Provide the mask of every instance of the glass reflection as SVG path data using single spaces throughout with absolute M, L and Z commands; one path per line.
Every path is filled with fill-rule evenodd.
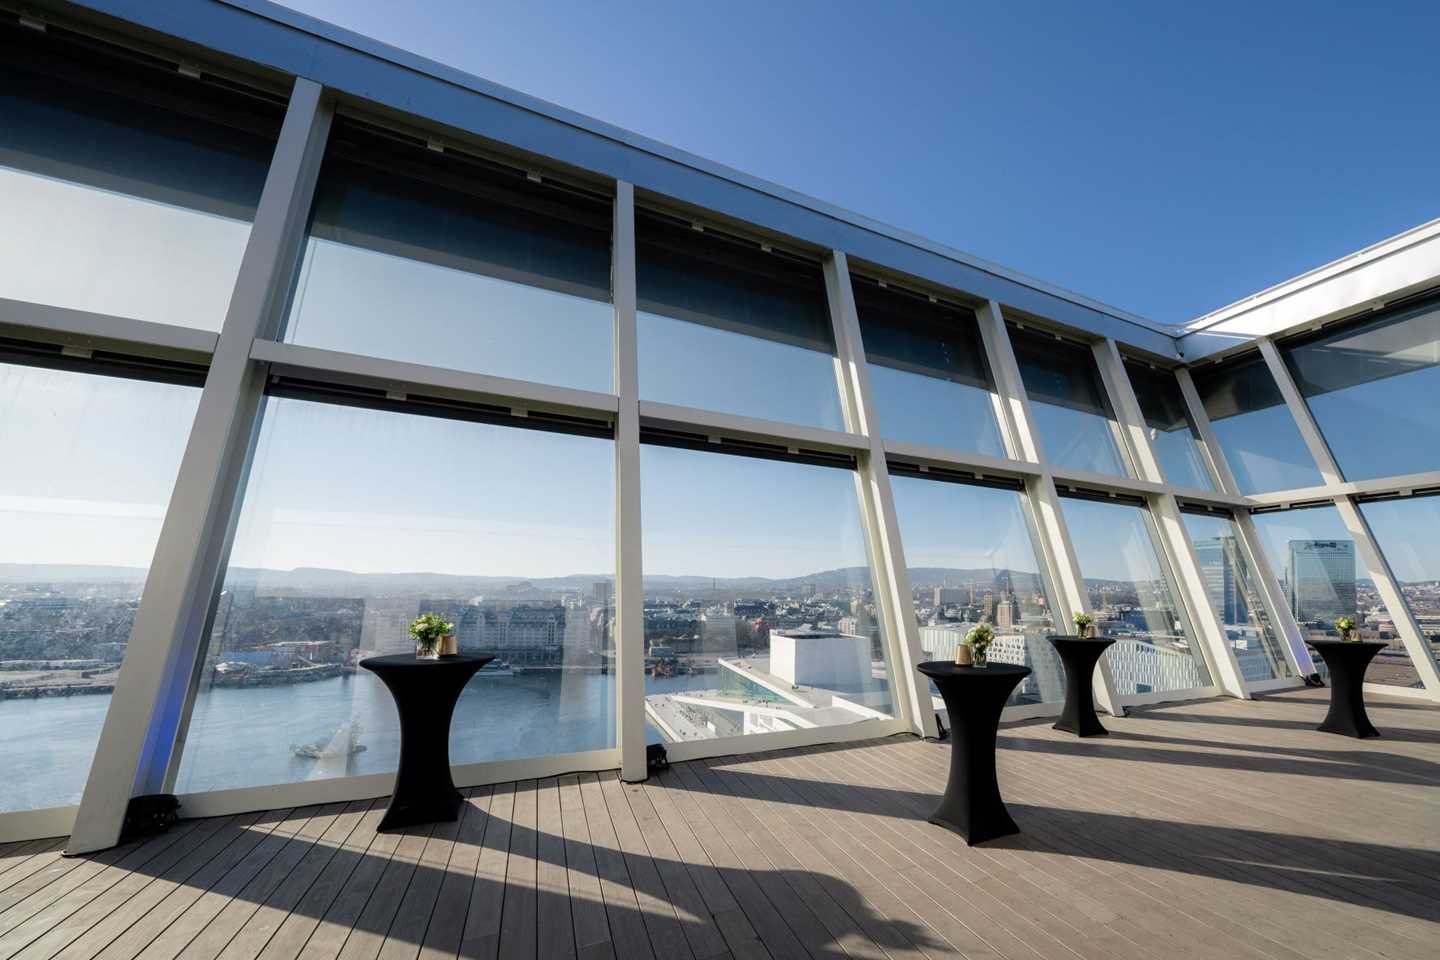
M 1440 549 L 1440 496 L 1431 495 L 1361 503 L 1360 508 L 1423 635 L 1427 639 L 1432 655 L 1440 655 Z
M 1124 476 L 1128 474 L 1115 433 L 1114 418 L 1090 348 L 1008 324 L 1011 341 L 1029 399 L 1032 416 L 1047 459 L 1056 466 Z
M 1184 518 L 1210 601 L 1246 682 L 1263 681 L 1294 675 L 1284 653 L 1283 642 L 1271 621 L 1232 520 L 1226 516 L 1186 512 Z
M 1306 637 L 1335 639 L 1339 636 L 1333 624 L 1339 617 L 1354 617 L 1362 640 L 1385 640 L 1390 645 L 1375 658 L 1365 676 L 1368 682 L 1419 687 L 1420 681 L 1398 635 L 1390 614 L 1376 591 L 1371 576 L 1335 506 L 1321 507 L 1252 514 L 1255 524 L 1297 623 Z M 1318 656 L 1314 657 L 1317 667 L 1322 666 Z
M 1322 478 L 1263 359 L 1257 354 L 1241 361 L 1193 369 L 1192 377 L 1216 436 L 1241 493 L 1248 494 L 1320 485 Z
M 1173 372 L 1154 368 L 1132 360 L 1125 360 L 1125 368 L 1145 421 L 1150 441 L 1167 482 L 1173 485 L 1213 490 L 1210 475 L 1203 456 L 1199 433 L 1188 411 L 1177 380 Z
M 659 214 L 637 209 L 637 264 L 639 383 L 641 398 L 728 413 L 842 430 L 844 423 L 839 401 L 834 342 L 820 265 L 706 231 L 702 233 Z
M 3 213 L 0 246 L 0 297 L 168 324 L 218 331 L 223 322 L 283 114 L 283 106 L 150 66 L 79 55 L 72 44 L 55 36 L 0 24 L 0 209 Z
M 897 290 L 881 288 L 876 282 L 853 276 L 853 285 L 879 431 L 885 438 L 1005 457 L 994 406 L 993 384 L 974 314 Z
M 1395 315 L 1286 344 L 1282 354 L 1346 479 L 1358 480 L 1436 470 L 1440 465 L 1440 426 L 1435 415 L 1434 397 L 1440 396 L 1440 305 L 1433 300 Z
M 892 677 L 859 513 L 857 479 L 853 470 L 648 445 L 642 447 L 645 586 L 646 712 L 650 742 L 680 742 L 856 723 L 893 716 Z
M 920 642 L 926 659 L 952 660 L 967 631 L 982 622 L 993 626 L 997 636 L 989 652 L 992 660 L 1031 667 L 1032 672 L 1009 697 L 1009 706 L 1056 702 L 1064 700 L 1064 668 L 1046 637 L 1057 632 L 1049 587 L 1037 561 L 1037 548 L 1021 490 L 944 481 L 893 474 L 894 495 L 913 596 L 913 612 L 920 627 Z M 937 709 L 945 709 L 937 691 L 931 690 Z
M 1201 650 L 1192 641 L 1185 614 L 1155 539 L 1146 508 L 1121 502 L 1068 498 L 1063 498 L 1063 510 L 1085 582 L 1096 625 L 1102 635 L 1117 640 L 1105 655 L 1118 693 L 1122 696 L 1194 689 L 1210 685 L 1211 676 Z
M 453 152 L 438 154 L 356 124 L 340 122 L 332 133 L 317 189 L 302 267 L 284 335 L 289 342 L 603 392 L 611 390 L 613 310 L 610 301 L 610 200 L 525 178 L 522 172 L 505 170 Z
M 179 775 L 179 793 L 394 771 L 400 737 L 393 702 L 378 678 L 355 665 L 369 655 L 414 652 L 405 628 L 420 612 L 434 612 L 454 623 L 461 648 L 497 653 L 460 697 L 451 731 L 451 759 L 458 764 L 606 748 L 614 745 L 613 607 L 613 446 L 608 440 L 270 396 L 224 585 L 217 605 Z
M 0 472 L 0 765 L 7 773 L 0 785 L 0 812 L 78 804 L 89 772 L 199 397 L 194 387 L 0 363 L 0 449 L 5 450 L 5 469 Z

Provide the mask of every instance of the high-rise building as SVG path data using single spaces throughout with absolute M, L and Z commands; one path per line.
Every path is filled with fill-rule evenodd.
M 592 599 L 596 605 L 607 606 L 611 603 L 613 596 L 613 583 L 610 581 L 595 581 L 592 586 Z
M 1287 595 L 1291 609 L 1297 621 L 1331 620 L 1343 616 L 1353 616 L 1356 611 L 1356 595 L 1354 543 L 1348 540 L 1291 540 L 1289 546 L 1286 579 Z
M 933 605 L 939 607 L 962 603 L 965 597 L 964 591 L 958 588 L 936 587 L 933 590 Z
M 1194 544 L 1196 558 L 1199 564 L 1209 597 L 1224 624 L 1234 624 L 1246 622 L 1249 616 L 1242 581 L 1237 575 L 1240 566 L 1237 562 L 1238 542 L 1232 535 L 1196 540 Z

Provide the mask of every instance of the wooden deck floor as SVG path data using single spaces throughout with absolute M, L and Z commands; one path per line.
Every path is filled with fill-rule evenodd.
M 380 801 L 186 822 L 163 837 L 89 858 L 61 859 L 59 841 L 0 846 L 0 960 L 128 960 L 134 958 L 362 960 L 461 957 L 629 958 L 940 957 L 1115 960 L 1128 957 L 1435 960 L 1440 954 L 1440 709 L 1390 700 L 1371 709 L 1386 739 L 1361 743 L 1315 732 L 1324 691 L 1304 691 L 1249 703 L 1214 701 L 1155 708 L 1109 723 L 1111 738 L 1077 742 L 1037 722 L 1002 728 L 999 778 L 1023 834 L 974 848 L 924 821 L 943 785 L 949 746 L 901 738 L 684 764 L 640 786 L 590 774 L 474 789 L 460 823 L 377 836 Z

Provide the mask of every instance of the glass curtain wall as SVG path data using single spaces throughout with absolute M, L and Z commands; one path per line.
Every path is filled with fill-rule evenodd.
M 1440 493 L 1433 492 L 1427 495 L 1362 502 L 1360 508 L 1423 635 L 1433 656 L 1440 655 L 1440 546 Z
M 1296 622 L 1309 638 L 1337 639 L 1334 621 L 1341 617 L 1354 617 L 1362 639 L 1387 641 L 1389 645 L 1373 661 L 1367 673 L 1367 682 L 1416 687 L 1421 685 L 1389 613 L 1375 589 L 1371 574 L 1334 505 L 1251 514 Z
M 1254 573 L 1247 559 L 1232 518 L 1224 514 L 1185 511 L 1184 519 L 1209 599 L 1246 682 L 1265 681 L 1293 676 L 1294 672 L 1286 656 L 1283 638 L 1271 621 Z
M 84 789 L 199 398 L 199 373 L 187 383 L 132 379 L 70 369 L 56 356 L 29 359 L 53 366 L 18 365 L 16 350 L 0 350 L 0 443 L 6 467 L 0 473 L 0 766 L 7 774 L 0 784 L 0 812 L 77 804 Z
M 875 281 L 851 277 L 879 431 L 884 438 L 1001 457 L 1006 456 L 995 412 L 993 383 L 976 319 L 971 311 L 892 288 L 882 288 Z
M 284 112 L 283 99 L 249 94 L 238 87 L 180 75 L 173 66 L 105 55 L 98 45 L 66 39 L 61 31 L 40 32 L 19 27 L 13 19 L 0 25 L 0 258 L 0 297 L 172 325 L 218 330 L 223 321 Z
M 1345 477 L 1351 481 L 1440 470 L 1440 425 L 1436 416 L 1436 397 L 1440 395 L 1440 301 L 1432 299 L 1393 315 L 1284 343 L 1281 351 L 1298 389 L 1304 397 Z
M 820 264 L 707 229 L 703 231 L 659 212 L 636 208 L 639 386 L 641 399 L 838 430 L 845 429 L 838 393 L 835 343 Z
M 1158 369 L 1127 358 L 1124 365 L 1144 419 L 1151 444 L 1167 482 L 1173 485 L 1213 490 L 1210 473 L 1205 461 L 1199 433 L 1188 411 L 1176 377 L 1172 371 Z
M 1235 361 L 1195 368 L 1191 376 L 1230 469 L 1242 495 L 1321 485 L 1322 478 L 1263 358 L 1257 353 Z
M 613 593 L 614 449 L 609 438 L 514 428 L 462 410 L 370 401 L 365 407 L 268 396 L 244 503 L 213 621 L 177 784 L 183 793 L 393 771 L 398 760 L 399 728 L 392 699 L 376 676 L 356 666 L 366 656 L 415 651 L 405 628 L 420 613 L 433 612 L 453 623 L 461 649 L 497 654 L 462 693 L 451 729 L 451 758 L 460 764 L 607 748 L 614 746 Z
M 1038 436 L 1049 462 L 1056 466 L 1124 476 L 1129 475 L 1116 435 L 1115 419 L 1090 348 L 1046 334 L 1007 324 Z
M 891 464 L 894 497 L 913 596 L 913 613 L 919 626 L 921 649 L 926 660 L 952 660 L 967 631 L 981 623 L 993 625 L 997 636 L 989 652 L 992 660 L 1031 667 L 1032 672 L 1011 695 L 1009 706 L 1059 702 L 1064 700 L 1064 669 L 1046 637 L 1056 633 L 1053 594 L 1039 563 L 1036 537 L 1019 484 L 990 486 L 957 480 L 948 482 L 933 470 L 922 476 L 904 474 L 904 466 Z M 944 709 L 935 691 L 937 709 Z
M 332 130 L 316 191 L 303 262 L 289 312 L 285 339 L 297 344 L 604 392 L 611 391 L 613 322 L 610 294 L 611 199 L 565 185 L 528 180 L 526 173 L 449 150 L 441 154 L 412 139 L 340 117 Z
M 1063 510 L 1099 633 L 1117 642 L 1105 653 L 1117 693 L 1123 696 L 1196 689 L 1212 684 L 1210 670 L 1197 643 L 1145 506 L 1115 499 L 1086 499 L 1064 496 Z
M 682 742 L 850 724 L 894 717 L 893 678 L 860 515 L 856 472 L 847 464 L 832 465 L 750 457 L 648 443 L 641 450 L 646 664 L 646 712 L 650 742 Z

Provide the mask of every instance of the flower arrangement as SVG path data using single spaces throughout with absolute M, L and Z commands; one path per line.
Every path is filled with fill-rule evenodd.
M 1081 637 L 1089 637 L 1093 635 L 1094 621 L 1092 616 L 1083 612 L 1076 612 L 1073 616 L 1073 621 L 1076 628 L 1077 635 Z
M 1333 623 L 1342 641 L 1351 641 L 1358 640 L 1358 634 L 1356 621 L 1351 617 L 1341 617 Z
M 995 638 L 994 629 L 987 623 L 981 623 L 968 631 L 964 639 L 964 645 L 971 651 L 973 664 L 977 667 L 984 667 L 988 666 L 987 653 L 988 649 Z
M 409 635 L 416 641 L 416 657 L 423 659 L 438 659 L 440 645 L 445 636 L 453 632 L 455 628 L 453 623 L 447 622 L 434 613 L 424 613 L 415 619 L 408 627 Z

